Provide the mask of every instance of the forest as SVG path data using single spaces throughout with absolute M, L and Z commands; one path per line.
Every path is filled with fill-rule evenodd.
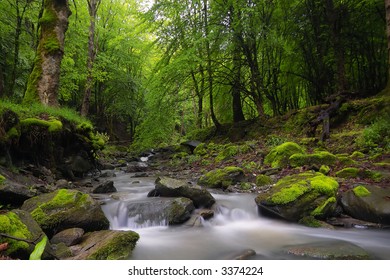
M 217 204 L 231 193 L 250 195 L 250 202 L 234 201 L 245 205 L 253 203 L 261 216 L 281 219 L 311 228 L 366 228 L 383 231 L 374 232 L 380 241 L 390 224 L 389 192 L 390 174 L 390 0 L 4 0 L 0 1 L 0 259 L 127 259 L 134 249 L 134 259 L 153 258 L 143 240 L 143 226 L 167 225 L 203 226 L 227 215 Z M 254 245 L 253 250 L 229 253 L 216 249 L 216 255 L 190 255 L 189 258 L 219 259 L 224 258 L 316 258 L 309 247 L 290 248 L 286 251 L 263 252 Z M 390 259 L 390 255 L 353 242 L 326 246 L 339 251 L 320 252 L 323 259 Z M 124 175 L 128 183 L 149 187 L 148 182 L 154 180 L 153 189 L 144 194 L 149 199 L 170 198 L 158 202 L 161 208 L 153 208 L 148 201 L 135 202 L 122 194 Z M 77 242 L 59 247 L 57 234 L 70 229 Z M 127 209 L 128 219 L 120 224 L 120 209 Z M 98 242 L 108 239 L 116 249 Z M 156 213 L 163 213 L 162 221 L 155 221 Z M 144 214 L 141 222 L 131 212 Z M 249 225 L 256 227 L 251 212 Z M 22 231 L 20 224 L 26 224 L 29 232 Z M 24 221 L 30 213 L 35 222 Z M 31 223 L 37 223 L 35 232 L 30 229 Z M 69 208 L 70 213 L 63 213 L 63 205 Z M 118 231 L 125 226 L 129 231 Z M 299 256 L 301 250 L 309 252 Z M 100 195 L 111 194 L 103 199 Z

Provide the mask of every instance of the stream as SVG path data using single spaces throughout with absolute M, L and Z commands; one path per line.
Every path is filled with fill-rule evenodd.
M 384 230 L 345 228 L 333 230 L 321 228 L 311 228 L 258 216 L 257 207 L 254 200 L 255 194 L 212 193 L 217 202 L 214 217 L 207 221 L 201 221 L 201 226 L 189 226 L 185 224 L 177 226 L 167 226 L 166 221 L 160 217 L 159 213 L 141 218 L 140 210 L 132 206 L 141 202 L 146 202 L 149 208 L 153 207 L 153 202 L 164 198 L 147 198 L 148 192 L 154 188 L 155 177 L 132 178 L 132 173 L 117 172 L 116 177 L 111 178 L 118 192 L 111 195 L 100 197 L 104 201 L 102 208 L 106 216 L 109 220 L 111 229 L 118 230 L 134 230 L 141 236 L 130 259 L 145 260 L 180 259 L 187 260 L 230 259 L 245 250 L 251 249 L 257 253 L 251 259 L 289 259 L 294 258 L 282 251 L 284 247 L 300 244 L 306 244 L 316 242 L 331 242 L 346 241 L 354 244 L 366 250 L 372 259 L 390 259 L 390 230 Z

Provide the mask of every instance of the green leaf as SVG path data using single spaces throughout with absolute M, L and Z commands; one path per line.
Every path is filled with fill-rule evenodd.
M 34 251 L 31 254 L 29 259 L 32 260 L 41 260 L 41 257 L 44 251 L 48 240 L 47 236 L 44 236 L 40 242 L 36 244 Z

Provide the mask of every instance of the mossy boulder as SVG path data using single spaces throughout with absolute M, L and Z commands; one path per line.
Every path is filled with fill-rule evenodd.
M 297 154 L 304 154 L 305 152 L 303 148 L 297 144 L 293 142 L 286 142 L 272 149 L 266 156 L 263 163 L 271 165 L 272 168 L 279 168 L 286 167 L 289 163 L 289 159 L 292 155 Z
M 364 169 L 361 169 L 353 167 L 348 167 L 336 172 L 336 176 L 340 178 L 349 179 L 359 178 L 364 179 L 370 179 L 376 182 L 382 181 L 381 180 L 383 176 L 381 172 Z
M 256 185 L 259 187 L 270 185 L 272 184 L 272 180 L 271 177 L 266 175 L 261 174 L 256 176 Z
M 330 170 L 330 167 L 326 165 L 322 165 L 319 170 L 319 172 L 325 175 L 329 174 Z
M 330 177 L 326 176 L 321 173 L 309 172 L 287 176 L 278 181 L 275 186 L 271 188 L 269 192 L 261 194 L 255 199 L 261 213 L 267 215 L 276 216 L 287 220 L 296 222 L 307 216 L 312 216 L 318 218 L 325 218 L 333 213 L 336 205 L 336 196 L 339 186 L 337 181 Z
M 301 154 L 303 153 L 293 154 L 289 159 L 289 164 L 293 167 L 295 167 L 315 165 L 319 166 L 324 165 L 332 165 L 336 163 L 337 159 L 337 157 L 331 153 L 326 151 L 321 151 L 311 154 Z
M 386 188 L 382 188 L 377 186 L 365 185 L 358 185 L 352 189 L 342 194 L 341 200 L 341 204 L 346 213 L 354 218 L 366 221 L 390 225 L 390 205 L 389 201 L 390 193 L 390 189 Z
M 33 217 L 50 238 L 55 233 L 65 229 L 76 227 L 83 228 L 86 232 L 90 231 L 108 229 L 109 225 L 109 222 L 105 216 L 98 202 L 93 199 L 89 195 L 75 190 L 61 189 L 54 192 L 34 197 L 25 201 L 20 209 L 30 212 Z
M 216 169 L 208 172 L 199 178 L 198 183 L 199 185 L 208 187 L 213 188 L 219 188 L 224 190 L 240 181 L 244 178 L 244 173 L 242 168 L 231 166 L 220 169 Z
M 15 210 L 0 214 L 0 232 L 16 238 L 28 240 L 32 242 L 40 239 L 45 235 L 42 230 L 32 217 L 30 213 L 20 210 Z M 30 255 L 34 249 L 34 245 L 23 241 L 18 241 L 11 238 L 7 238 L 0 236 L 0 244 L 4 243 L 8 243 L 8 249 L 1 254 L 14 258 L 23 259 L 28 259 Z
M 18 207 L 22 205 L 24 201 L 33 197 L 37 195 L 37 191 L 32 188 L 9 180 L 4 180 L 0 185 L 0 205 L 9 205 L 13 207 Z
M 79 260 L 125 260 L 129 258 L 139 238 L 139 236 L 136 232 L 130 231 L 102 230 L 104 231 L 91 232 L 84 235 L 81 243 L 77 245 L 72 247 L 73 251 L 75 252 L 75 256 L 68 259 Z
M 158 177 L 155 182 L 155 189 L 152 196 L 173 197 L 184 197 L 190 199 L 193 203 L 196 208 L 206 207 L 211 207 L 215 202 L 215 200 L 208 190 L 204 189 L 199 186 L 189 184 L 188 182 L 167 177 Z

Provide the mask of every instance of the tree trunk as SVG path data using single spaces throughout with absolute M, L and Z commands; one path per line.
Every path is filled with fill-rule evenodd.
M 100 0 L 87 0 L 88 4 L 88 8 L 90 19 L 89 33 L 88 46 L 87 71 L 87 76 L 83 101 L 81 111 L 81 116 L 87 116 L 88 114 L 90 103 L 90 99 L 93 83 L 93 67 L 96 55 L 95 40 L 95 23 L 98 9 L 101 2 Z
M 387 94 L 389 94 L 390 96 L 390 0 L 385 0 L 386 18 L 386 24 L 387 42 L 388 60 L 388 77 L 387 90 Z
M 71 14 L 67 0 L 45 0 L 43 14 L 40 20 L 40 37 L 33 69 L 29 77 L 26 91 L 23 102 L 27 104 L 34 102 L 40 102 L 45 105 L 52 106 L 58 106 L 58 93 L 60 73 L 60 67 L 64 52 L 64 45 L 65 33 L 68 27 L 68 18 Z

